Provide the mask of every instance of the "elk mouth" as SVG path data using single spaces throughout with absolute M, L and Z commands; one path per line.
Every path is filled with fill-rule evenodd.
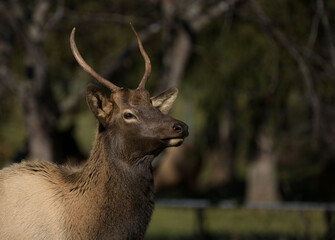
M 167 147 L 175 147 L 179 146 L 183 143 L 184 139 L 185 138 L 179 137 L 175 137 L 173 138 L 167 138 L 161 139 L 161 142 Z

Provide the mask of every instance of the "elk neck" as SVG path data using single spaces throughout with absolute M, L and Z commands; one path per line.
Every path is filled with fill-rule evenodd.
M 94 187 L 104 187 L 109 192 L 114 192 L 115 186 L 119 184 L 124 187 L 129 192 L 134 191 L 138 194 L 137 190 L 145 189 L 153 185 L 153 181 L 151 163 L 156 154 L 136 156 L 128 155 L 126 147 L 119 143 L 117 137 L 110 139 L 103 133 L 97 133 L 90 156 L 82 171 L 81 176 L 78 180 L 86 183 L 85 186 L 89 182 L 97 186 Z
M 151 169 L 151 162 L 155 156 L 145 156 L 139 160 L 141 164 L 129 165 L 122 157 L 122 150 L 118 149 L 118 144 L 114 145 L 106 140 L 104 134 L 98 133 L 97 135 L 89 158 L 82 169 L 73 176 L 70 192 L 76 195 L 80 195 L 83 206 L 88 209 L 86 214 L 87 222 L 95 221 L 99 218 L 99 222 L 92 222 L 92 226 L 97 224 L 97 229 L 105 229 L 112 228 L 114 232 L 119 228 L 124 230 L 129 228 L 129 232 L 140 235 L 144 234 L 146 228 L 149 222 L 154 206 L 154 191 L 152 174 Z M 76 215 L 75 209 L 72 214 Z

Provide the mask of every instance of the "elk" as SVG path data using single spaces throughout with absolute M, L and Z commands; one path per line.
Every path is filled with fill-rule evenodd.
M 75 27 L 72 31 L 70 38 L 71 49 L 75 58 L 82 68 L 90 74 L 99 82 L 110 90 L 110 96 L 106 97 L 97 85 L 88 85 L 86 93 L 86 99 L 90 109 L 98 121 L 97 132 L 89 158 L 82 166 L 72 168 L 43 161 L 25 161 L 0 170 L 0 239 L 143 239 L 154 207 L 153 178 L 151 164 L 154 158 L 165 148 L 179 146 L 188 134 L 188 128 L 186 124 L 171 117 L 167 114 L 176 98 L 178 90 L 174 87 L 150 99 L 149 92 L 144 88 L 151 71 L 151 63 L 133 26 L 131 25 L 137 39 L 140 51 L 145 61 L 145 72 L 137 89 L 130 89 L 118 87 L 98 74 L 84 61 L 77 48 L 75 41 Z

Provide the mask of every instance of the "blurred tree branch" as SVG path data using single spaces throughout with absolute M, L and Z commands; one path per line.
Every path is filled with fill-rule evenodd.
M 8 68 L 8 59 L 12 49 L 10 43 L 9 45 L 8 40 L 0 39 L 0 81 L 3 85 L 5 87 L 1 89 L 3 89 L 7 88 L 16 93 L 19 94 L 19 84 L 14 80 L 16 79 L 11 79 Z
M 315 12 L 312 22 L 309 37 L 308 39 L 306 48 L 305 53 L 306 56 L 310 56 L 311 52 L 312 54 L 312 48 L 314 47 L 315 41 L 316 43 L 319 28 L 320 22 L 319 14 Z
M 114 75 L 118 69 L 120 69 L 124 63 L 125 62 L 129 60 L 133 55 L 134 53 L 138 51 L 138 48 L 136 39 L 134 39 L 130 44 L 123 49 L 119 55 L 108 68 L 103 70 L 103 74 L 102 75 L 107 77 L 109 79 L 113 79 Z M 143 43 L 147 42 L 152 36 L 158 33 L 161 28 L 161 24 L 160 21 L 156 21 L 158 22 L 151 23 L 148 27 L 141 31 L 139 31 L 139 35 Z
M 174 1 L 166 0 L 162 2 L 162 7 L 164 27 L 164 38 L 165 42 L 162 71 L 160 80 L 158 86 L 158 92 L 173 86 L 178 86 L 192 49 L 192 38 L 216 18 L 229 11 L 233 10 L 238 3 L 242 3 L 246 1 L 238 0 L 218 1 L 210 7 L 206 8 L 204 6 L 205 1 L 200 0 L 188 2 L 189 6 L 183 6 L 184 12 L 181 13 L 180 7 L 180 3 Z
M 44 26 L 44 32 L 46 32 L 53 28 L 56 24 L 58 24 L 60 21 L 64 16 L 64 0 L 57 0 L 57 5 L 56 10 L 48 20 Z
M 192 32 L 198 32 L 200 31 L 215 18 L 234 8 L 236 4 L 245 2 L 247 0 L 229 0 L 227 1 L 219 1 L 208 9 L 204 10 L 203 12 L 199 12 L 201 8 L 197 8 L 197 4 L 203 4 L 204 1 L 198 1 L 194 2 L 185 1 L 187 5 L 182 8 L 187 12 L 180 12 L 175 9 L 173 13 L 168 13 L 173 15 L 170 21 L 174 21 L 173 29 L 178 31 L 174 35 L 174 39 L 170 40 L 170 43 L 165 43 L 171 47 L 172 41 L 176 40 L 175 50 L 170 52 L 168 55 L 173 53 L 178 55 L 168 57 L 179 63 L 174 64 L 180 69 L 175 68 L 175 72 L 169 78 L 169 74 L 163 69 L 158 89 L 161 90 L 170 86 L 177 86 L 179 82 L 180 77 L 189 54 L 187 49 L 190 49 L 191 37 Z M 134 39 L 121 53 L 113 63 L 106 69 L 102 71 L 104 76 L 110 79 L 113 79 L 115 72 L 129 59 L 130 59 L 137 50 L 137 43 Z M 147 41 L 161 30 L 163 25 L 161 20 L 149 24 L 151 25 L 139 32 L 139 34 L 143 43 L 147 42 Z M 171 1 L 163 1 L 162 4 L 174 4 L 178 5 L 182 3 Z M 171 83 L 166 79 L 174 79 Z M 170 38 L 165 35 L 164 39 L 168 39 Z M 162 12 L 164 11 L 164 7 L 162 7 Z M 168 67 L 171 71 L 171 67 Z
M 64 18 L 74 20 L 79 20 L 82 22 L 105 22 L 112 23 L 110 22 L 116 23 L 129 24 L 129 22 L 135 22 L 138 24 L 145 24 L 147 23 L 146 19 L 137 16 L 121 14 L 117 13 L 104 12 L 100 12 L 97 14 L 88 12 L 84 14 L 80 13 L 77 12 L 79 11 L 64 11 Z M 136 21 L 133 20 L 136 19 Z
M 317 11 L 321 20 L 325 33 L 326 38 L 328 42 L 329 47 L 329 51 L 332 64 L 332 65 L 335 70 L 335 51 L 334 42 L 332 36 L 331 28 L 329 22 L 328 17 L 326 13 L 323 0 L 316 0 L 317 7 Z
M 313 112 L 313 124 L 314 136 L 318 137 L 320 132 L 321 116 L 321 110 L 320 101 L 315 91 L 315 88 L 311 71 L 303 55 L 299 51 L 297 47 L 286 37 L 284 33 L 277 28 L 272 24 L 270 19 L 266 15 L 262 9 L 257 0 L 250 0 L 252 8 L 257 15 L 260 21 L 261 27 L 268 33 L 286 49 L 295 60 L 297 63 L 300 71 L 303 77 L 307 100 Z
M 327 14 L 326 13 L 323 0 L 316 0 L 317 9 L 312 20 L 310 32 L 306 47 L 302 52 L 305 58 L 312 60 L 316 64 L 320 67 L 326 72 L 330 72 L 330 75 L 335 75 L 335 50 L 333 42 L 332 34 Z M 329 55 L 331 60 L 330 62 L 319 55 L 317 52 L 313 51 L 313 48 L 317 39 L 320 26 L 320 22 L 324 29 L 325 34 L 329 49 Z M 335 82 L 335 77 L 331 79 Z
M 201 30 L 211 22 L 214 18 L 218 17 L 224 13 L 228 11 L 232 11 L 237 5 L 237 4 L 241 4 L 246 2 L 249 0 L 229 0 L 225 1 L 219 1 L 215 4 L 209 8 L 200 15 L 196 14 L 192 15 L 188 21 L 189 21 L 192 28 L 193 29 L 197 32 Z
M 16 35 L 18 39 L 22 40 L 25 46 L 29 45 L 24 31 L 21 27 L 19 23 L 20 22 L 24 22 L 22 19 L 22 10 L 16 0 L 15 2 L 14 0 L 10 2 L 14 2 L 12 5 L 13 10 L 11 11 L 9 7 L 6 3 L 2 2 L 0 2 L 0 12 L 5 21 L 6 21 Z

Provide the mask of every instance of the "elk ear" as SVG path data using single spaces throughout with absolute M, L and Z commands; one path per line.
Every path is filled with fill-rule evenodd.
M 98 120 L 100 124 L 104 127 L 106 127 L 108 120 L 113 109 L 113 105 L 111 101 L 107 98 L 104 95 L 103 91 L 98 87 L 95 85 L 91 84 L 87 86 L 86 95 L 86 99 L 89 107 L 92 112 Z
M 152 104 L 155 107 L 159 109 L 162 113 L 167 114 L 170 110 L 172 108 L 173 104 L 177 97 L 178 93 L 178 89 L 176 88 L 171 88 L 167 90 L 154 97 L 151 98 Z

